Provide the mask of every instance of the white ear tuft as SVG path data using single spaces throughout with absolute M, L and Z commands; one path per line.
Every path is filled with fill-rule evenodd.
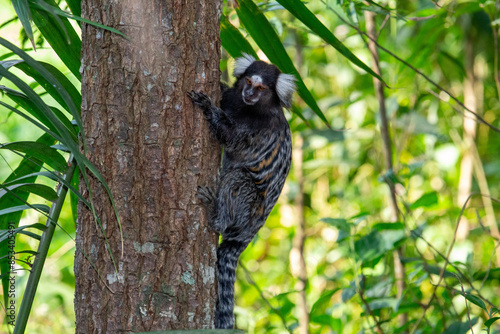
M 256 59 L 252 56 L 246 53 L 242 53 L 242 57 L 236 58 L 235 61 L 235 65 L 233 74 L 236 78 L 237 77 L 241 76 L 252 63 L 256 61 Z
M 276 91 L 279 98 L 282 106 L 286 108 L 290 108 L 292 104 L 292 96 L 295 91 L 296 87 L 295 83 L 296 79 L 294 75 L 281 73 L 278 77 L 276 85 Z

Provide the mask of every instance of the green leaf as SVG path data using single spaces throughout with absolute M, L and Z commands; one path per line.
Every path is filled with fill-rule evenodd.
M 74 142 L 76 147 L 76 142 L 61 122 L 53 113 L 43 100 L 39 97 L 37 93 L 22 80 L 17 77 L 0 66 L 0 75 L 2 75 L 13 83 L 37 106 L 58 130 L 62 138 L 56 138 L 64 144 L 65 146 L 70 147 L 70 142 Z M 70 111 L 78 126 L 81 130 L 81 119 L 79 115 L 80 111 L 76 107 L 68 93 L 55 77 L 39 63 L 31 57 L 25 52 L 6 40 L 0 37 L 0 44 L 14 52 L 38 72 L 52 85 L 57 88 L 67 106 L 69 107 Z
M 36 126 L 43 130 L 48 135 L 50 135 L 53 139 L 59 138 L 58 134 L 46 127 L 35 119 L 31 117 L 17 109 L 1 101 L 0 100 L 0 105 L 1 105 L 19 115 L 35 125 Z
M 478 322 L 478 318 L 477 317 L 472 319 L 471 320 L 470 324 L 468 320 L 467 320 L 461 323 L 459 322 L 452 323 L 446 330 L 443 334 L 465 334 L 469 332 L 471 328 L 471 324 L 473 326 Z
M 292 74 L 297 78 L 297 92 L 306 103 L 320 118 L 328 127 L 330 127 L 323 113 L 318 106 L 315 100 L 305 85 L 302 79 L 285 50 L 278 36 L 265 16 L 253 2 L 252 0 L 239 0 L 239 6 L 236 11 L 241 22 L 257 44 L 266 55 L 272 63 L 276 65 L 282 72 Z
M 0 198 L 3 198 L 5 196 L 13 194 L 13 193 L 17 195 L 20 192 L 25 192 L 37 195 L 42 197 L 49 201 L 54 201 L 57 199 L 57 195 L 55 191 L 50 187 L 45 185 L 34 183 L 24 183 L 20 184 L 16 184 L 6 187 L 2 186 L 2 189 L 0 189 Z
M 36 104 L 24 94 L 4 86 L 0 86 L 0 90 L 4 92 L 7 97 L 17 104 L 34 117 L 33 119 L 18 109 L 12 107 L 0 101 L 0 104 L 23 117 L 44 131 L 61 138 L 61 134 L 53 123 L 45 114 L 42 110 L 38 108 Z M 75 128 L 64 114 L 56 108 L 50 107 L 52 114 L 58 118 L 62 124 L 70 134 L 76 143 L 77 137 L 77 133 Z
M 3 186 L 19 183 L 24 180 L 31 180 L 35 176 L 43 176 L 48 178 L 51 180 L 59 182 L 66 186 L 76 198 L 76 203 L 81 200 L 86 206 L 90 208 L 90 204 L 81 194 L 78 190 L 78 182 L 74 183 L 75 179 L 78 180 L 78 166 L 74 174 L 71 182 L 66 181 L 60 174 L 52 172 L 47 172 L 47 171 L 31 173 L 24 176 L 19 177 L 12 181 L 8 182 L 4 182 Z
M 323 326 L 327 326 L 336 332 L 341 328 L 341 323 L 340 319 L 335 318 L 332 316 L 328 314 L 323 314 L 319 315 L 311 316 L 311 320 L 310 318 L 311 323 L 313 323 L 318 324 Z M 322 329 L 326 329 L 324 328 L 322 327 Z
M 390 308 L 394 311 L 397 312 L 397 310 L 399 306 L 399 302 L 400 302 L 399 298 L 391 298 L 387 297 L 389 298 L 378 298 L 374 300 L 370 301 L 369 305 L 372 310 L 376 310 L 384 308 Z
M 40 170 L 42 163 L 35 158 L 27 155 L 18 166 L 7 178 L 4 182 L 16 182 L 17 179 L 21 177 Z M 25 192 L 21 192 L 14 198 L 11 196 L 5 196 L 0 199 L 0 209 L 8 208 L 13 206 L 24 205 L 28 198 L 29 193 Z M 2 287 L 4 299 L 4 306 L 8 304 L 9 296 L 8 292 L 9 286 L 8 275 L 10 272 L 10 263 L 4 259 L 0 261 L 0 267 L 2 279 Z M 0 215 L 0 229 L 7 230 L 11 226 L 17 227 L 23 213 L 19 211 L 8 214 Z M 55 144 L 55 141 L 49 134 L 44 134 L 36 141 L 43 144 L 50 145 Z M 5 258 L 8 254 L 8 244 L 5 242 L 0 243 L 0 258 Z M 25 182 L 36 182 L 37 175 L 25 180 Z
M 82 200 L 90 209 L 90 203 L 88 203 L 78 191 L 79 187 L 79 170 L 78 166 L 77 166 L 73 175 L 69 188 L 71 189 L 70 196 L 70 200 L 72 212 L 72 215 L 74 223 L 76 224 L 77 218 L 77 211 L 79 200 L 79 199 Z
M 441 268 L 437 266 L 429 265 L 425 265 L 427 266 L 424 266 L 425 271 L 426 271 L 431 274 L 437 275 L 441 275 L 442 268 Z M 443 274 L 443 277 L 446 278 L 456 277 L 456 275 L 447 270 L 445 270 Z
M 342 302 L 344 303 L 349 300 L 355 295 L 356 295 L 356 291 L 353 284 L 351 284 L 351 286 L 343 289 L 341 294 Z
M 469 293 L 465 293 L 465 294 L 462 292 L 459 293 L 466 298 L 469 301 L 482 309 L 487 312 L 487 309 L 485 304 L 483 300 L 480 298 L 476 296 Z
M 436 192 L 431 192 L 423 195 L 417 200 L 412 204 L 410 205 L 410 209 L 413 210 L 420 207 L 430 207 L 438 203 L 438 197 Z
M 27 0 L 11 0 L 12 3 L 16 13 L 17 14 L 26 33 L 26 34 L 34 46 L 33 33 L 31 26 L 31 14 L 29 6 Z
M 16 234 L 19 233 L 27 235 L 36 239 L 40 240 L 40 236 L 31 232 L 23 231 L 26 229 L 30 228 L 34 228 L 39 230 L 43 232 L 47 229 L 46 225 L 38 223 L 34 223 L 36 224 L 26 225 L 20 226 L 14 229 L 0 231 L 0 242 L 1 242 L 9 238 L 9 237 L 12 233 Z
M 16 59 L 12 60 L 8 60 L 0 61 L 0 65 L 1 65 L 6 69 L 8 69 L 13 66 L 21 62 L 22 62 L 22 60 Z M 0 75 L 0 79 L 2 78 Z
M 34 3 L 30 2 L 34 22 L 44 37 L 59 57 L 75 77 L 79 80 L 81 76 L 79 72 L 81 51 L 81 40 L 71 24 L 67 18 L 60 18 L 34 5 Z M 57 5 L 54 0 L 45 0 L 46 4 L 56 7 Z
M 348 223 L 346 219 L 340 218 L 323 218 L 320 220 L 326 223 L 339 229 L 339 230 L 350 231 L 351 225 L 352 224 Z
M 487 275 L 489 278 L 498 279 L 496 280 L 500 279 L 500 268 L 494 268 L 486 271 L 481 271 L 474 273 L 473 277 L 475 281 L 476 280 L 483 280 Z
M 17 193 L 18 191 L 31 193 L 42 197 L 49 201 L 54 201 L 58 198 L 56 192 L 51 188 L 45 185 L 33 183 L 23 183 L 21 184 L 17 184 L 6 187 L 2 187 L 0 190 L 0 198 L 1 198 L 8 194 L 12 192 Z
M 373 230 L 374 229 L 378 231 L 389 230 L 404 230 L 405 227 L 403 223 L 399 222 L 394 222 L 392 223 L 378 223 L 373 226 Z
M 325 309 L 330 306 L 332 297 L 339 289 L 340 288 L 336 288 L 336 289 L 326 291 L 319 297 L 313 305 L 310 313 L 311 317 L 318 315 L 324 314 Z
M 220 29 L 220 33 L 221 43 L 224 49 L 234 58 L 242 56 L 242 53 L 246 53 L 256 58 L 259 58 L 250 44 L 243 36 L 238 29 L 231 24 L 225 15 L 221 15 Z
M 325 27 L 311 11 L 299 0 L 276 0 L 280 4 L 299 20 L 320 37 L 328 43 L 354 64 L 378 79 L 383 82 L 383 79 L 368 66 L 359 59 L 332 34 L 329 29 Z
M 336 131 L 332 129 L 328 128 L 329 129 L 309 129 L 301 131 L 304 138 L 304 143 L 303 148 L 306 149 L 315 150 L 320 149 L 334 142 L 341 141 L 345 140 L 344 131 Z
M 118 30 L 102 24 L 97 23 L 81 17 L 78 15 L 74 15 L 70 13 L 66 12 L 62 10 L 54 4 L 50 6 L 42 1 L 32 2 L 31 3 L 34 7 L 38 9 L 47 11 L 53 15 L 58 15 L 67 18 L 82 22 L 101 28 L 120 35 L 123 37 L 127 38 L 127 36 Z M 43 0 L 46 1 L 48 0 Z
M 35 209 L 48 213 L 50 208 L 46 205 L 40 204 L 34 204 L 30 205 L 23 205 L 11 207 L 6 209 L 0 210 L 0 216 L 16 212 L 23 211 L 29 209 Z
M 81 16 L 81 0 L 66 0 L 66 2 L 71 11 L 73 15 L 80 16 Z
M 52 85 L 47 78 L 42 75 L 26 62 L 22 61 L 14 65 L 26 74 L 31 77 L 44 88 L 46 92 L 52 96 L 61 106 L 71 113 L 71 109 L 64 100 L 60 91 L 61 85 L 67 93 L 71 99 L 76 109 L 80 111 L 81 105 L 81 95 L 78 90 L 64 74 L 55 67 L 50 64 L 43 62 L 38 62 L 41 66 L 47 70 L 59 84 L 58 86 Z
M 110 199 L 119 227 L 121 238 L 123 238 L 123 231 L 121 226 L 121 222 L 111 191 L 104 178 L 98 170 L 88 159 L 85 155 L 80 152 L 80 148 L 78 144 L 72 137 L 70 133 L 65 129 L 60 120 L 55 117 L 49 108 L 33 90 L 20 79 L 0 66 L 0 75 L 2 75 L 12 82 L 32 100 L 57 127 L 62 136 L 54 136 L 54 138 L 61 142 L 74 156 L 80 169 L 81 174 L 88 187 L 88 180 L 86 168 L 99 180 L 105 189 Z M 12 51 L 24 60 L 34 68 L 52 84 L 58 87 L 64 100 L 69 107 L 76 123 L 80 130 L 81 140 L 83 144 L 84 152 L 86 151 L 86 140 L 79 112 L 73 104 L 69 95 L 51 73 L 42 66 L 25 52 L 6 40 L 0 37 L 0 44 Z M 91 209 L 95 219 L 101 227 L 100 220 L 92 206 Z M 115 267 L 116 267 L 112 253 L 108 250 Z M 93 193 L 89 192 L 90 200 Z
M 67 169 L 67 165 L 66 161 L 58 151 L 44 144 L 35 142 L 24 141 L 22 142 L 14 142 L 6 144 L 0 144 L 0 149 L 5 149 L 22 152 L 36 158 L 57 170 L 58 171 L 63 172 Z
M 488 328 L 490 328 L 493 323 L 500 319 L 500 317 L 493 317 L 495 318 L 491 318 L 486 321 L 485 321 L 484 325 Z
M 388 230 L 380 232 L 373 231 L 369 234 L 355 241 L 355 245 L 356 255 L 364 261 L 368 261 L 373 260 L 383 255 L 387 252 L 393 250 L 399 242 L 405 238 L 405 234 L 404 230 Z

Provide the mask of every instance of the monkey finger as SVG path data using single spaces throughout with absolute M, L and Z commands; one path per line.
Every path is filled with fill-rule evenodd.
M 205 94 L 200 92 L 190 91 L 192 92 L 188 92 L 188 97 L 197 105 L 201 107 L 208 107 L 211 105 L 211 101 L 209 97 Z
M 213 192 L 210 188 L 198 186 L 197 193 L 197 198 L 201 200 L 203 203 L 207 204 L 211 203 L 215 200 L 215 196 Z

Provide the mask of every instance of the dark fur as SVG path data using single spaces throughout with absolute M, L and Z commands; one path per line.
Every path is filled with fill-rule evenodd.
M 239 257 L 265 222 L 280 194 L 290 168 L 291 160 L 291 140 L 289 127 L 283 112 L 282 105 L 289 105 L 291 101 L 282 101 L 276 91 L 276 85 L 280 72 L 276 66 L 260 61 L 253 61 L 238 78 L 232 88 L 222 87 L 223 95 L 220 108 L 216 107 L 205 94 L 192 91 L 188 95 L 203 111 L 212 131 L 218 140 L 224 147 L 223 163 L 216 191 L 206 187 L 199 187 L 199 197 L 206 207 L 212 228 L 223 236 L 217 252 L 218 298 L 216 313 L 216 328 L 233 328 L 234 324 L 233 316 L 235 271 Z M 260 100 L 254 105 L 246 105 L 242 98 L 242 91 L 247 82 L 247 78 L 257 74 L 268 88 L 259 92 Z M 291 100 L 292 91 L 288 94 Z

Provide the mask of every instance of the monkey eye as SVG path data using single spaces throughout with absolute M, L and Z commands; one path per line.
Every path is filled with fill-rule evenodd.
M 252 83 L 252 82 L 249 78 L 245 79 L 247 80 L 247 84 L 251 85 Z
M 262 91 L 262 90 L 266 89 L 262 86 L 258 86 L 258 90 Z

